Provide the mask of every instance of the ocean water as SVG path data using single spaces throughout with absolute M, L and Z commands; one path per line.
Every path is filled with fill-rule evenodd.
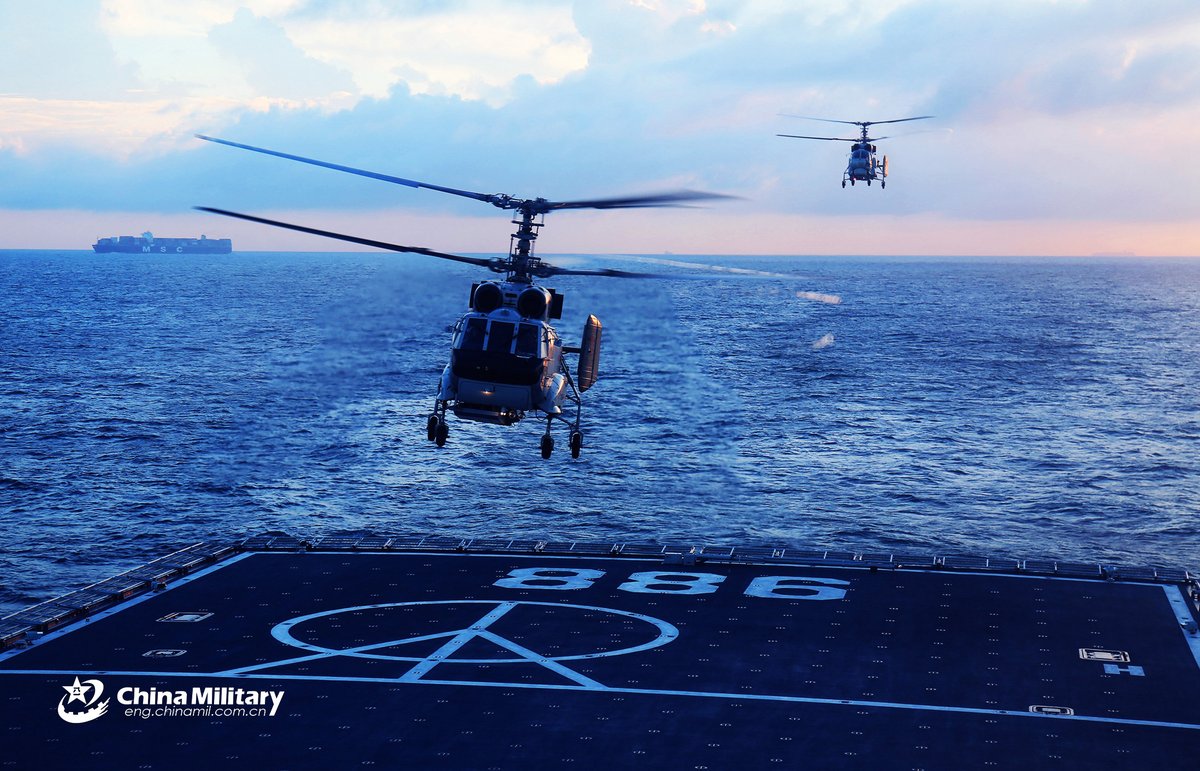
M 229 540 L 269 530 L 312 536 L 351 531 L 616 541 L 665 539 L 718 544 L 786 544 L 886 552 L 966 554 L 1200 568 L 1200 260 L 819 258 L 680 258 L 796 275 L 781 279 L 713 275 L 709 280 L 564 277 L 547 283 L 567 296 L 560 332 L 574 345 L 589 312 L 604 322 L 601 379 L 585 396 L 583 455 L 572 461 L 560 425 L 556 455 L 546 462 L 538 454 L 541 420 L 500 427 L 453 421 L 445 449 L 426 441 L 424 425 L 449 348 L 448 328 L 463 310 L 478 269 L 389 254 L 252 253 L 198 257 L 0 251 L 0 615 L 202 540 Z M 617 255 L 547 260 L 645 270 L 650 266 Z M 840 304 L 816 301 L 808 293 L 839 296 Z

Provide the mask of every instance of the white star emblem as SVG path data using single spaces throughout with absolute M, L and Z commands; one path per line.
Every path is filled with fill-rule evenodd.
M 77 700 L 87 704 L 86 691 L 93 686 L 81 684 L 77 675 L 72 686 L 62 686 L 70 696 L 66 703 L 70 703 Z

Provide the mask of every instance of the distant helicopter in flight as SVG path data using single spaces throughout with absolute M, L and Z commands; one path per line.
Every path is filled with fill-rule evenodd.
M 448 410 L 461 419 L 508 426 L 519 422 L 530 412 L 544 414 L 547 426 L 539 444 L 543 459 L 550 458 L 555 445 L 550 429 L 555 419 L 570 426 L 568 443 L 572 457 L 578 459 L 583 441 L 581 426 L 581 394 L 595 383 L 598 373 L 602 325 L 595 316 L 588 315 L 580 347 L 567 346 L 549 321 L 561 318 L 564 295 L 535 281 L 565 274 L 625 278 L 661 278 L 666 276 L 606 269 L 564 269 L 539 260 L 532 248 L 547 213 L 561 210 L 666 207 L 693 201 L 724 199 L 732 196 L 686 190 L 650 195 L 553 202 L 544 198 L 519 198 L 505 194 L 487 194 L 436 185 L 312 159 L 197 134 L 206 141 L 412 187 L 425 188 L 484 202 L 514 213 L 515 233 L 511 236 L 508 257 L 491 259 L 465 256 L 362 238 L 210 207 L 194 207 L 202 211 L 392 251 L 413 253 L 485 267 L 503 278 L 473 283 L 466 313 L 454 324 L 450 358 L 441 375 L 433 408 L 426 421 L 427 438 L 443 448 L 450 432 L 446 419 Z M 579 355 L 574 379 L 565 362 L 565 354 Z M 574 405 L 573 418 L 564 414 Z
M 877 148 L 873 143 L 890 137 L 868 137 L 868 128 L 873 125 L 905 122 L 917 120 L 929 119 L 936 116 L 920 116 L 882 121 L 849 121 L 801 116 L 787 116 L 827 122 L 855 125 L 861 127 L 861 136 L 856 138 L 843 138 L 777 134 L 779 137 L 832 141 L 852 142 L 848 163 L 843 175 L 842 185 L 844 189 L 848 180 L 852 187 L 856 181 L 865 181 L 869 187 L 873 180 L 879 179 L 881 189 L 885 188 L 888 169 L 887 155 L 882 156 L 881 162 L 877 157 Z

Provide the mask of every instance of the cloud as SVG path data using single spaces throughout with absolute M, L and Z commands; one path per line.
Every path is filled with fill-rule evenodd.
M 0 28 L 3 32 L 3 41 L 0 45 L 0 96 L 63 99 L 89 99 L 106 98 L 127 100 L 140 86 L 138 69 L 133 63 L 119 60 L 108 40 L 98 33 L 101 3 L 84 0 L 45 0 L 37 3 L 7 2 L 0 4 Z
M 1119 104 L 1134 109 L 1168 107 L 1184 103 L 1200 103 L 1200 43 L 1143 48 L 1135 43 L 1112 41 L 1045 61 L 1028 69 L 1001 88 L 1009 103 L 1030 111 L 1069 115 Z
M 480 205 L 190 140 L 192 131 L 471 190 L 564 198 L 687 187 L 743 194 L 742 212 L 838 217 L 847 235 L 865 218 L 936 216 L 974 220 L 1187 220 L 1200 206 L 1200 191 L 1176 148 L 1189 145 L 1200 106 L 1200 6 L 1168 0 L 1141 7 L 1111 0 L 1088 2 L 903 0 L 835 3 L 582 0 L 570 8 L 555 2 L 310 2 L 190 3 L 175 22 L 146 0 L 111 0 L 104 25 L 113 47 L 93 50 L 92 59 L 133 74 L 143 90 L 137 110 L 120 110 L 128 96 L 49 98 L 50 91 L 0 102 L 8 122 L 0 127 L 0 204 L 176 211 L 198 203 L 261 211 L 284 208 L 356 211 L 397 207 L 478 215 Z M 880 145 L 892 167 L 887 190 L 840 190 L 845 145 L 775 138 L 775 133 L 811 133 L 779 112 L 868 121 L 934 113 L 924 135 L 896 127 Z M 149 19 L 163 24 L 163 36 L 187 55 L 171 57 L 166 41 L 155 48 Z
M 996 121 L 1010 111 L 1027 110 L 1066 113 L 1081 109 L 1102 108 L 1114 109 L 1156 100 L 1135 85 L 1140 79 L 1125 71 L 1130 51 L 1140 49 L 1153 58 L 1183 54 L 1188 71 L 1200 50 L 1200 5 L 1172 0 L 1135 7 L 1117 0 L 1095 0 L 1091 2 L 1026 2 L 982 3 L 927 2 L 906 6 L 887 18 L 879 30 L 886 41 L 903 41 L 901 57 L 889 59 L 885 84 L 895 81 L 924 82 L 934 86 L 925 105 L 942 116 L 964 120 Z M 1159 104 L 1200 103 L 1200 95 L 1177 92 Z M 869 61 L 885 53 L 873 49 L 866 54 Z
M 497 106 L 507 100 L 514 80 L 525 75 L 540 84 L 554 83 L 588 65 L 589 43 L 576 30 L 568 8 L 560 3 L 534 0 L 516 4 L 494 0 L 457 0 L 453 2 L 341 2 L 311 2 L 282 16 L 279 21 L 292 40 L 309 55 L 350 72 L 363 95 L 382 99 L 399 83 L 413 93 L 433 93 L 482 100 Z
M 292 42 L 280 25 L 240 8 L 231 22 L 213 27 L 207 37 L 221 53 L 237 62 L 256 95 L 290 100 L 321 99 L 333 94 L 355 91 L 355 84 L 348 72 L 310 57 Z

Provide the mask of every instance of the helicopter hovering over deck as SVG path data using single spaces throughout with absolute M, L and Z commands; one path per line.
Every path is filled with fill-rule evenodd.
M 514 213 L 512 223 L 518 227 L 511 237 L 507 258 L 470 257 L 352 236 L 211 207 L 194 207 L 202 211 L 397 252 L 414 253 L 483 267 L 503 277 L 473 284 L 466 313 L 454 324 L 450 358 L 440 377 L 433 409 L 426 421 L 426 437 L 442 448 L 449 438 L 447 411 L 462 419 L 507 426 L 519 422 L 530 412 L 543 414 L 547 426 L 539 444 L 543 459 L 551 457 L 555 443 L 550 429 L 556 419 L 570 426 L 568 442 L 572 457 L 578 459 L 584 438 L 581 428 L 582 394 L 595 383 L 598 373 L 602 324 L 589 314 L 579 347 L 566 346 L 551 321 L 562 317 L 563 295 L 535 281 L 565 274 L 622 278 L 659 278 L 658 274 L 601 269 L 562 268 L 536 258 L 533 247 L 548 212 L 576 209 L 611 209 L 679 206 L 687 202 L 731 198 L 725 195 L 686 190 L 649 195 L 567 201 L 519 198 L 506 194 L 487 194 L 411 180 L 202 135 L 196 136 L 206 141 L 407 186 L 428 189 L 477 200 Z M 565 363 L 565 354 L 579 355 L 574 379 Z
M 849 121 L 801 116 L 788 116 L 834 123 L 839 123 L 859 126 L 862 134 L 856 138 L 825 137 L 784 134 L 776 134 L 781 137 L 830 141 L 852 142 L 848 163 L 842 177 L 842 187 L 845 188 L 848 180 L 852 187 L 856 181 L 865 181 L 869 187 L 873 180 L 879 180 L 881 188 L 885 188 L 888 171 L 887 155 L 883 155 L 881 161 L 877 156 L 877 146 L 873 143 L 890 137 L 868 137 L 868 128 L 873 125 L 905 122 L 933 118 L 929 115 L 882 121 Z

